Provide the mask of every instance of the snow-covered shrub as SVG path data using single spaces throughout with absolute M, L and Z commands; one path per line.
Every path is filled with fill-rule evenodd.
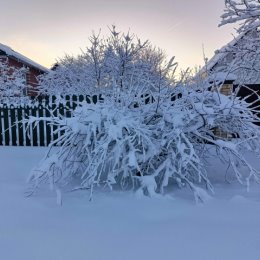
M 62 144 L 57 153 L 47 155 L 38 168 L 34 169 L 30 179 L 36 187 L 42 181 L 48 180 L 51 186 L 69 184 L 75 177 L 80 179 L 80 188 L 86 188 L 92 191 L 94 186 L 105 185 L 111 188 L 113 184 L 119 184 L 123 187 L 127 186 L 135 189 L 141 187 L 149 195 L 153 195 L 154 191 L 162 193 L 164 188 L 168 186 L 169 179 L 173 179 L 181 185 L 187 184 L 195 191 L 195 183 L 203 181 L 209 188 L 210 184 L 203 169 L 199 158 L 183 128 L 183 119 L 171 117 L 172 113 L 177 111 L 169 106 L 163 107 L 161 112 L 154 115 L 150 112 L 156 108 L 156 104 L 148 104 L 140 108 L 116 107 L 114 103 L 105 103 L 95 105 L 83 104 L 75 110 L 72 118 L 52 118 L 48 119 L 51 124 L 59 125 L 64 134 L 51 145 L 58 143 Z M 39 120 L 31 118 L 31 122 Z M 155 183 L 158 188 L 152 187 Z
M 192 121 L 193 127 L 196 126 L 196 130 L 193 129 L 190 134 L 197 138 L 199 143 L 208 143 L 215 146 L 217 150 L 218 156 L 224 162 L 231 167 L 236 176 L 238 181 L 242 184 L 249 185 L 250 180 L 260 181 L 260 172 L 252 168 L 250 164 L 244 156 L 245 151 L 251 151 L 256 152 L 259 156 L 260 138 L 260 131 L 258 124 L 260 123 L 260 119 L 257 114 L 257 110 L 253 108 L 255 101 L 249 103 L 246 101 L 247 97 L 243 98 L 238 98 L 237 94 L 239 87 L 235 92 L 228 96 L 221 94 L 220 91 L 222 84 L 215 86 L 214 83 L 208 84 L 207 79 L 204 83 L 200 82 L 200 87 L 195 87 L 196 91 L 191 94 L 190 90 L 185 89 L 186 102 L 190 103 L 194 108 L 196 116 L 194 121 Z M 219 136 L 216 132 L 215 129 L 220 129 L 227 135 L 223 136 Z M 260 98 L 255 92 L 258 101 Z M 242 170 L 242 164 L 245 168 Z
M 26 75 L 27 69 L 25 68 L 21 68 L 19 69 L 9 65 L 4 59 L 0 59 L 0 103 L 4 104 L 5 103 L 12 103 L 14 104 L 28 101 L 28 97 L 24 97 L 24 90 L 25 92 L 27 86 L 26 83 Z
M 241 184 L 249 185 L 250 181 L 260 181 L 260 173 L 250 165 L 241 152 L 246 148 L 253 150 L 260 145 L 259 127 L 253 123 L 257 118 L 252 112 L 245 101 L 239 99 L 234 95 L 228 97 L 221 94 L 217 91 L 208 90 L 205 86 L 198 88 L 191 85 L 171 88 L 152 102 L 148 103 L 142 102 L 142 96 L 138 98 L 122 92 L 119 100 L 110 95 L 105 95 L 103 103 L 91 104 L 82 103 L 73 113 L 72 118 L 30 118 L 29 121 L 32 125 L 40 120 L 46 120 L 51 124 L 57 125 L 62 133 L 61 137 L 52 143 L 44 160 L 33 170 L 29 180 L 31 185 L 32 192 L 43 182 L 47 182 L 58 191 L 63 187 L 77 183 L 73 189 L 89 189 L 92 198 L 93 188 L 100 186 L 106 186 L 112 189 L 113 186 L 135 190 L 139 193 L 151 196 L 164 193 L 165 188 L 169 189 L 174 183 L 180 187 L 188 187 L 193 191 L 196 201 L 202 201 L 207 198 L 205 190 L 213 191 L 212 185 L 207 176 L 205 165 L 206 152 L 208 145 L 215 146 L 221 159 L 230 164 L 236 177 Z M 239 138 L 229 139 L 221 138 L 214 133 L 217 126 Z M 60 144 L 56 153 L 52 149 L 53 145 Z M 140 100 L 134 106 L 130 105 L 134 99 Z M 240 165 L 245 166 L 241 171 Z
M 91 39 L 91 47 L 81 56 L 77 58 L 66 57 L 53 72 L 42 78 L 42 87 L 55 95 L 55 90 L 62 94 L 81 92 L 91 94 L 102 95 L 103 101 L 96 104 L 82 103 L 72 114 L 71 118 L 62 117 L 38 118 L 29 117 L 28 123 L 34 125 L 43 120 L 58 127 L 56 131 L 61 131 L 60 138 L 52 143 L 46 156 L 33 171 L 29 179 L 31 194 L 43 183 L 49 183 L 60 199 L 60 190 L 69 187 L 73 190 L 86 189 L 90 191 L 90 199 L 94 188 L 99 187 L 130 189 L 149 196 L 163 194 L 173 187 L 189 187 L 193 193 L 196 201 L 203 201 L 208 198 L 207 190 L 213 192 L 212 184 L 208 177 L 206 168 L 207 158 L 214 155 L 208 154 L 208 146 L 215 147 L 219 158 L 233 169 L 234 175 L 240 183 L 249 186 L 251 181 L 260 182 L 260 173 L 252 167 L 243 155 L 245 148 L 259 153 L 260 137 L 259 127 L 254 123 L 260 121 L 254 112 L 251 105 L 238 97 L 236 92 L 226 97 L 220 91 L 223 82 L 217 82 L 208 77 L 198 79 L 184 73 L 179 82 L 173 77 L 176 69 L 176 64 L 173 59 L 166 63 L 163 53 L 153 48 L 147 43 L 142 43 L 128 34 L 118 34 L 113 27 L 110 39 L 104 40 L 94 35 Z M 226 138 L 217 134 L 217 129 L 227 133 Z

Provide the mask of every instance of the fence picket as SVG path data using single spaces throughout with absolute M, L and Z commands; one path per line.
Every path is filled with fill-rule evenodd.
M 19 132 L 19 124 L 18 113 L 17 109 L 14 110 L 15 114 L 15 126 L 16 134 L 16 138 L 15 142 L 16 140 L 16 144 L 18 147 L 20 143 Z
M 0 120 L 1 118 L 0 122 L 1 120 L 1 133 L 2 145 L 4 146 L 6 145 L 5 132 L 4 117 L 4 111 L 1 111 L 0 116 L 1 116 Z
M 29 126 L 29 134 L 30 146 L 33 146 L 33 127 L 31 123 Z M 30 109 L 29 112 L 29 117 L 33 116 L 32 115 L 32 109 Z
M 29 125 L 23 120 L 29 117 L 27 116 L 41 117 L 62 116 L 71 118 L 72 112 L 81 102 L 92 103 L 96 103 L 101 100 L 100 96 L 80 95 L 64 96 L 64 103 L 59 102 L 56 96 L 33 97 L 31 101 L 31 105 L 22 105 L 17 107 L 12 105 L 2 105 L 0 108 L 0 145 L 7 146 L 5 145 L 13 146 L 11 145 L 22 146 L 47 146 L 56 139 L 60 137 L 63 133 L 56 131 L 60 127 L 46 122 L 47 121 L 42 121 L 35 126 Z
M 40 128 L 40 123 L 38 123 L 36 127 L 37 134 L 36 138 L 37 142 L 37 146 L 40 146 L 40 130 L 39 126 Z M 36 117 L 39 118 L 39 110 L 36 110 Z
M 44 146 L 47 146 L 47 125 L 46 121 L 43 121 L 43 136 L 44 134 L 43 140 Z M 44 107 L 42 113 L 43 111 L 43 117 L 46 117 L 46 110 Z
M 9 141 L 9 145 L 12 146 L 13 145 L 12 138 L 12 134 L 11 119 L 11 110 L 7 109 L 8 113 L 8 118 L 7 119 L 8 123 L 8 127 Z

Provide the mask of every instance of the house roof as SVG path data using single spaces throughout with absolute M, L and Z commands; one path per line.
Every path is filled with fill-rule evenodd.
M 224 72 L 217 72 L 210 75 L 209 76 L 209 80 L 212 80 L 212 82 L 225 82 L 229 81 L 234 82 L 237 78 L 237 77 L 234 73 Z
M 240 40 L 241 39 L 243 38 L 245 34 L 242 33 L 236 37 L 231 41 L 218 50 L 215 51 L 215 55 L 209 60 L 205 66 L 204 65 L 200 71 L 202 73 L 212 70 L 215 66 L 227 56 L 230 51 L 230 48 L 234 47 Z
M 38 70 L 45 72 L 47 72 L 50 70 L 45 67 L 37 63 L 21 54 L 15 51 L 11 48 L 10 47 L 0 43 L 0 50 L 4 52 L 7 56 L 14 58 L 19 61 Z
M 260 84 L 260 53 L 256 49 L 260 42 L 260 28 L 255 31 L 249 31 L 241 34 L 237 36 L 230 42 L 215 52 L 215 55 L 208 61 L 204 67 L 200 70 L 198 75 L 207 75 L 219 73 L 225 73 L 226 75 L 225 81 L 231 80 L 230 77 L 235 79 L 235 84 Z

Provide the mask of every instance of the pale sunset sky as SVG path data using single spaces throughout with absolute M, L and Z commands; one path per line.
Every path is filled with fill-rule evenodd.
M 59 57 L 63 57 L 66 53 L 76 55 L 88 45 L 88 38 L 93 30 L 97 31 L 101 28 L 105 35 L 108 31 L 108 26 L 115 24 L 119 31 L 127 32 L 129 30 L 143 40 L 148 39 L 154 45 L 164 50 L 168 56 L 175 56 L 181 68 L 192 67 L 203 64 L 202 45 L 204 46 L 206 56 L 210 59 L 214 52 L 233 38 L 233 26 L 217 28 L 224 9 L 224 0 L 97 0 L 93 1 L 87 0 L 1 0 L 0 29 L 0 43 L 5 44 L 24 55 L 49 68 Z

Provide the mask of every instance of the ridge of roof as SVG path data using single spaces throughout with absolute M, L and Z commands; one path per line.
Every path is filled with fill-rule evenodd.
M 30 66 L 42 71 L 47 72 L 49 72 L 49 69 L 28 58 L 25 56 L 15 51 L 10 47 L 6 45 L 0 43 L 0 50 L 4 51 L 8 57 L 9 56 L 14 57 L 16 59 L 25 63 Z
M 221 47 L 219 50 L 215 51 L 215 53 L 211 59 L 202 67 L 199 73 L 203 73 L 208 71 L 212 69 L 217 63 L 225 57 L 226 57 L 230 48 L 235 46 L 238 42 L 240 40 L 244 37 L 246 33 L 241 33 L 241 34 L 237 36 L 227 44 Z

